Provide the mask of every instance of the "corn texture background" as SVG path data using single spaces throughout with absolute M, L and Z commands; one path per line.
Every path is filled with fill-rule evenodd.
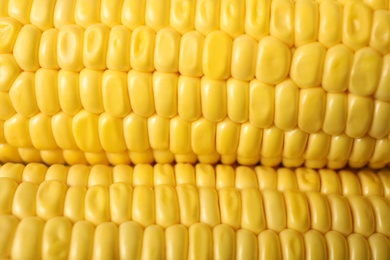
M 390 0 L 67 0 L 0 0 L 0 259 L 357 259 L 389 259 L 390 251 Z

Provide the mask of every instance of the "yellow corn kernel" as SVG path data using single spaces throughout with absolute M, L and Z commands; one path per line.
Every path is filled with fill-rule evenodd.
M 71 238 L 70 243 L 69 258 L 79 259 L 82 258 L 92 258 L 92 250 L 94 234 L 95 228 L 93 224 L 87 221 L 78 221 L 73 225 Z
M 45 30 L 42 34 L 42 35 L 39 47 L 39 63 L 42 68 L 51 69 L 59 69 L 58 63 L 57 60 L 57 44 L 58 30 L 53 28 L 49 28 L 51 29 Z
M 155 109 L 157 114 L 165 118 L 170 118 L 174 117 L 177 113 L 177 95 L 178 75 L 173 73 L 172 74 L 156 72 L 153 75 L 153 88 Z
M 315 88 L 301 89 L 300 92 L 299 105 L 298 124 L 299 128 L 305 131 L 310 133 L 314 133 L 320 130 L 322 126 L 323 122 L 325 106 L 325 93 L 322 88 L 319 87 Z
M 238 123 L 243 123 L 248 120 L 249 112 L 248 106 L 249 102 L 249 86 L 248 82 L 244 81 L 240 81 L 233 78 L 230 78 L 227 82 L 226 88 L 227 102 L 227 115 L 233 122 Z
M 165 230 L 165 238 L 166 248 L 165 246 L 166 257 L 169 259 L 182 259 L 186 257 L 187 257 L 188 251 L 188 230 L 182 225 L 172 225 Z
M 143 230 L 137 223 L 128 221 L 124 223 L 119 226 L 119 255 L 121 258 L 138 259 L 140 258 L 142 251 Z
M 100 22 L 100 20 L 101 0 L 96 1 L 90 0 L 76 0 L 74 12 L 74 17 L 75 23 L 85 29 L 89 26 Z
M 0 91 L 4 92 L 9 91 L 9 90 L 16 79 L 20 73 L 20 69 L 21 70 L 12 54 L 0 54 Z
M 343 14 L 342 37 L 342 42 L 355 51 L 361 48 L 368 45 L 369 41 L 372 21 L 372 12 L 368 6 L 363 2 L 350 1 L 345 4 Z
M 71 234 L 71 227 L 72 227 L 70 222 L 67 218 L 63 217 L 60 217 L 51 219 L 45 223 L 45 226 L 43 230 L 42 239 L 42 259 L 50 259 L 56 257 L 63 259 L 67 258 L 68 254 L 68 250 Z
M 240 80 L 248 81 L 254 78 L 255 73 L 256 69 L 257 43 L 254 39 L 247 35 L 240 35 L 234 40 L 232 49 L 231 72 L 232 76 L 237 79 Z
M 177 93 L 177 105 L 178 115 L 183 119 L 188 121 L 192 121 L 197 119 L 200 117 L 202 108 L 201 107 L 201 80 L 197 78 L 190 77 L 184 76 L 180 76 L 178 80 Z
M 235 169 L 236 171 L 236 178 L 234 187 L 240 190 L 246 189 L 249 188 L 258 188 L 257 179 L 255 173 L 252 168 L 244 166 L 239 166 Z
M 121 11 L 123 3 L 123 0 L 119 0 L 113 1 L 102 0 L 101 5 L 101 11 L 100 16 L 102 23 L 106 24 L 107 26 L 111 28 L 121 23 Z
M 26 118 L 18 114 L 15 114 L 14 116 L 5 121 L 4 126 L 4 128 L 5 138 L 8 144 L 13 146 L 16 147 L 30 147 L 32 146 L 30 134 L 29 136 L 29 122 L 28 118 Z
M 12 1 L 8 1 L 8 15 L 13 18 L 19 21 L 20 23 L 25 24 L 29 24 L 30 22 L 30 12 L 33 4 L 33 0 L 22 1 L 14 0 L 10 0 Z
M 344 235 L 346 236 L 352 233 L 353 229 L 352 217 L 351 214 L 349 206 L 346 198 L 341 196 L 341 195 L 336 194 L 332 194 L 327 197 L 330 209 L 332 222 L 332 230 L 339 232 Z
M 219 81 L 210 79 L 203 77 L 201 81 L 201 95 L 202 113 L 206 119 L 212 122 L 217 122 L 223 120 L 226 116 L 227 103 L 226 98 L 226 85 L 225 81 Z
M 139 186 L 134 188 L 133 194 L 132 213 L 132 219 L 140 224 L 140 225 L 145 227 L 155 223 L 156 216 L 155 209 L 155 197 L 153 189 L 147 186 Z
M 206 35 L 214 31 L 219 29 L 220 21 L 220 11 L 219 13 L 220 8 L 221 0 L 214 1 L 210 0 L 199 0 L 201 1 L 197 1 L 196 5 L 195 22 L 195 29 L 201 33 L 201 34 Z
M 367 200 L 360 196 L 356 195 L 351 195 L 353 196 L 348 196 L 348 199 L 352 214 L 353 219 L 354 233 L 360 234 L 365 237 L 369 237 L 375 230 L 375 221 L 373 212 L 370 204 Z
M 349 136 L 355 138 L 359 138 L 365 135 L 369 129 L 369 126 L 372 118 L 372 114 L 374 106 L 372 98 L 363 97 L 352 95 L 348 95 L 348 115 L 346 125 L 345 133 Z
M 47 0 L 40 0 L 38 1 L 34 1 L 31 7 L 30 19 L 31 23 L 32 24 L 37 27 L 41 30 L 44 31 L 48 29 L 53 27 L 53 14 L 56 2 L 55 1 Z M 41 8 L 44 6 L 46 8 Z
M 144 25 L 145 23 L 145 0 L 124 0 L 123 2 L 121 16 L 121 20 L 122 24 L 128 28 L 128 29 L 133 30 L 138 26 Z
M 92 257 L 95 259 L 114 259 L 118 257 L 117 255 L 118 251 L 117 249 L 118 245 L 117 236 L 118 238 L 118 230 L 117 226 L 113 223 L 103 223 L 98 225 L 95 231 Z
M 103 73 L 102 84 L 102 93 L 103 105 L 105 110 L 110 116 L 115 117 L 121 118 L 129 114 L 130 110 L 130 103 L 128 95 L 127 82 L 127 75 L 124 73 L 115 71 L 107 70 Z
M 13 108 L 11 100 L 8 94 L 4 92 L 0 92 L 0 109 L 1 107 L 0 115 L 0 119 L 2 120 L 6 120 L 15 114 L 15 109 Z
M 53 180 L 49 180 L 42 183 L 39 187 L 37 192 L 36 209 L 37 216 L 47 220 L 54 217 L 61 216 L 63 213 L 63 208 L 65 197 L 66 189 L 67 189 L 66 185 L 58 181 Z
M 15 44 L 13 50 L 13 54 L 16 61 L 20 68 L 26 71 L 36 71 L 39 67 L 39 45 L 42 34 L 40 30 L 33 26 L 34 25 L 27 25 L 23 26 L 18 35 L 16 39 Z M 27 42 L 31 43 L 26 45 L 26 41 Z
M 332 221 L 330 209 L 328 202 L 325 196 L 320 193 L 314 192 L 311 192 L 307 193 L 307 199 L 309 207 L 310 212 L 311 220 L 310 219 L 311 228 L 318 231 L 322 233 L 325 233 L 330 230 L 331 226 L 331 221 Z
M 236 237 L 236 259 L 256 259 L 258 254 L 258 245 L 256 236 L 251 232 L 247 230 L 243 229 L 242 229 L 237 232 Z
M 106 61 L 108 44 L 109 36 L 109 29 L 106 25 L 102 24 L 92 24 L 86 28 L 84 33 L 83 48 L 82 52 L 83 54 L 83 63 L 86 68 L 97 70 L 106 70 Z
M 292 58 L 290 74 L 292 80 L 301 88 L 315 87 L 319 85 L 321 82 L 323 66 L 324 66 L 325 53 L 325 49 L 320 43 L 314 42 L 298 47 L 295 51 Z
M 276 37 L 282 41 L 290 47 L 293 45 L 294 37 L 294 3 L 290 0 L 275 0 L 277 1 L 272 1 L 271 5 L 270 22 L 270 35 Z
M 141 26 L 136 28 L 132 33 L 130 47 L 130 61 L 131 67 L 139 71 L 146 72 L 152 72 L 154 69 L 154 63 L 153 61 L 154 57 L 155 39 L 156 35 L 151 28 L 145 26 Z
M 370 251 L 367 240 L 362 236 L 358 234 L 351 234 L 347 239 L 349 250 L 349 256 L 350 258 L 355 259 L 359 257 L 362 257 L 366 259 L 370 257 Z
M 83 52 L 84 30 L 79 26 L 74 24 L 70 24 L 63 27 L 59 30 L 57 42 L 57 54 L 58 64 L 60 68 L 72 71 L 80 71 L 84 68 L 83 61 Z M 82 2 L 80 1 L 78 0 L 77 2 Z
M 128 88 L 130 99 L 131 107 L 133 111 L 137 114 L 141 116 L 148 117 L 152 115 L 155 111 L 153 93 L 153 81 L 152 74 L 148 73 L 138 72 L 133 70 L 128 73 Z
M 302 259 L 304 256 L 304 241 L 302 235 L 296 231 L 291 229 L 284 229 L 279 235 L 280 242 L 281 246 L 282 257 L 286 259 Z
M 73 24 L 75 23 L 74 18 L 74 11 L 75 5 L 77 0 L 57 0 L 55 5 L 53 17 L 53 23 L 55 27 L 55 28 L 60 29 L 64 26 L 68 25 Z
M 281 193 L 275 190 L 264 190 L 262 193 L 263 197 L 264 207 L 266 219 L 267 227 L 272 230 L 279 232 L 285 229 L 287 224 L 287 220 L 285 204 L 283 197 Z
M 131 33 L 125 26 L 121 25 L 115 25 L 110 31 L 107 50 L 107 57 L 106 61 L 108 69 L 112 70 L 123 71 L 130 71 L 130 49 L 129 49 L 131 37 Z
M 343 259 L 348 258 L 348 245 L 346 240 L 344 236 L 340 233 L 336 231 L 330 231 L 325 234 L 325 240 L 327 245 L 328 251 L 328 257 L 331 259 Z
M 304 234 L 305 252 L 305 256 L 306 258 L 311 260 L 318 259 L 326 259 L 327 257 L 327 251 L 324 237 L 318 232 L 314 230 L 310 230 Z
M 189 229 L 189 250 L 188 259 L 192 260 L 199 259 L 211 259 L 213 251 L 212 244 L 212 233 L 210 229 L 207 225 L 200 223 L 192 225 Z
M 101 145 L 99 140 L 98 127 L 98 123 L 99 119 L 97 115 L 90 113 L 85 110 L 82 110 L 73 117 L 72 126 L 73 133 L 75 133 L 74 137 L 77 145 L 82 151 L 87 152 L 98 152 L 102 150 Z
M 200 119 L 192 123 L 191 136 L 191 145 L 193 152 L 199 155 L 206 155 L 212 153 L 215 149 L 215 145 L 216 123 L 211 122 L 204 118 Z
M 297 124 L 298 116 L 298 106 L 299 90 L 295 84 L 291 80 L 287 80 L 282 82 L 275 87 L 275 115 L 274 122 L 277 127 L 284 130 L 289 130 L 295 128 Z
M 87 191 L 86 188 L 78 186 L 74 186 L 76 187 L 70 187 L 67 191 L 64 204 L 64 216 L 74 222 L 80 221 L 85 219 L 84 210 L 85 200 L 85 196 Z
M 187 76 L 200 77 L 203 75 L 202 60 L 203 47 L 204 41 L 204 37 L 197 31 L 191 31 L 186 33 L 182 36 L 180 44 L 179 57 L 179 71 L 181 75 Z
M 0 194 L 1 207 L 0 208 L 0 214 L 4 215 L 9 214 L 12 212 L 12 201 L 16 190 L 18 185 L 17 184 L 14 180 L 6 178 L 2 178 L 1 180 L 0 178 L 0 183 L 2 190 Z
M 178 0 L 175 0 L 170 2 L 170 26 L 181 34 L 183 34 L 189 31 L 194 29 L 195 6 L 196 2 L 197 1 L 191 0 L 182 1 Z
M 77 147 L 75 140 L 75 137 L 72 130 L 72 125 L 73 117 L 67 115 L 67 114 L 63 113 L 59 113 L 57 114 L 51 118 L 51 127 L 52 133 L 48 136 L 53 135 L 55 142 L 56 145 L 62 149 L 76 149 Z
M 3 215 L 1 216 L 0 217 L 0 227 L 3 232 L 1 233 L 0 238 L 0 257 L 6 257 L 10 255 L 10 252 L 12 247 L 12 243 L 13 241 L 9 238 L 13 238 L 19 222 L 15 216 Z
M 85 219 L 91 222 L 96 225 L 110 220 L 109 197 L 109 191 L 107 187 L 100 186 L 99 184 L 88 189 L 85 196 Z
M 0 33 L 2 40 L 0 44 L 0 53 L 12 53 L 16 39 L 22 27 L 20 23 L 9 17 L 0 17 Z
M 29 131 L 31 138 L 32 143 L 35 148 L 39 150 L 52 150 L 57 148 L 58 147 L 55 141 L 54 137 L 52 133 L 51 120 L 51 118 L 41 113 L 40 113 L 31 118 L 29 122 Z
M 266 230 L 261 233 L 260 233 L 258 237 L 259 251 L 259 259 L 265 260 L 266 259 L 281 259 L 282 255 L 280 241 L 278 236 L 274 231 L 270 230 Z
M 382 10 L 378 10 L 374 12 L 373 17 L 371 34 L 369 46 L 377 50 L 382 54 L 387 54 L 390 50 L 389 46 L 390 42 L 390 37 L 386 35 L 386 31 L 390 30 L 389 23 L 390 25 L 390 13 L 387 11 Z
M 227 225 L 223 224 L 220 224 L 213 229 L 213 256 L 216 258 L 222 259 L 232 257 L 235 255 L 235 234 L 232 228 Z
M 273 123 L 274 113 L 274 99 L 275 94 L 274 87 L 265 84 L 257 80 L 253 80 L 250 84 L 250 89 L 249 112 L 249 119 L 252 125 L 259 128 L 264 128 L 269 127 Z
M 318 4 L 313 1 L 301 0 L 295 2 L 295 36 L 294 38 L 295 46 L 300 46 L 308 43 L 313 42 L 317 39 L 318 29 L 318 23 L 319 17 Z
M 245 19 L 245 33 L 257 40 L 259 40 L 263 37 L 269 34 L 270 13 L 270 9 L 271 1 L 267 0 L 266 1 L 250 0 L 246 0 Z
M 266 222 L 261 193 L 256 189 L 250 188 L 241 190 L 242 207 L 241 220 L 241 227 L 258 234 L 266 228 Z
M 221 0 L 221 4 L 220 9 L 221 7 L 220 20 L 220 29 L 226 32 L 234 38 L 242 34 L 244 31 L 245 4 L 244 1 L 234 0 Z
M 176 31 L 168 27 L 163 29 L 159 30 L 156 36 L 154 60 L 155 67 L 157 71 L 174 73 L 179 71 L 178 70 L 179 53 L 180 35 Z

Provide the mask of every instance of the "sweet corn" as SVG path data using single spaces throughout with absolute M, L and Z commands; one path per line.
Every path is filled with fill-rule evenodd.
M 267 259 L 272 256 L 316 259 L 320 256 L 324 258 L 341 257 L 371 256 L 375 259 L 390 254 L 390 223 L 387 218 L 390 211 L 390 170 L 315 170 L 307 168 L 290 169 L 261 166 L 257 167 L 198 164 L 154 164 L 140 164 L 135 166 L 121 165 L 113 167 L 101 165 L 49 166 L 33 163 L 27 165 L 7 163 L 0 167 L 0 226 L 3 231 L 0 236 L 0 257 L 16 259 L 29 257 L 44 258 L 72 258 L 79 256 L 108 259 L 133 257 L 167 259 L 177 256 L 181 258 L 219 258 L 224 256 L 241 259 L 252 257 Z
M 283 164 L 288 167 L 339 168 L 346 166 L 383 168 L 390 163 L 390 92 L 388 87 L 390 39 L 388 35 L 390 16 L 387 1 L 339 1 L 329 0 L 317 2 L 309 0 L 237 1 L 112 1 L 93 2 L 77 0 L 69 2 L 63 1 L 9 1 L 0 18 L 2 41 L 0 45 L 1 90 L 0 161 L 79 164 L 166 163 L 218 163 L 253 165 L 259 163 L 269 166 Z
M 388 0 L 295 0 L 220 0 L 216 1 L 204 0 L 97 0 L 0 0 L 0 163 L 0 243 L 0 258 L 23 259 L 214 259 L 327 259 L 381 259 L 390 256 L 390 203 L 390 106 L 390 8 Z

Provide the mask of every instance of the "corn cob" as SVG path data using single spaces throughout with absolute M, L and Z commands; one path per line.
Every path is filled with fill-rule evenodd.
M 388 1 L 313 1 L 309 0 L 237 1 L 134 1 L 40 0 L 22 2 L 10 0 L 0 13 L 2 42 L 0 46 L 0 110 L 0 161 L 80 164 L 173 163 L 218 163 L 252 165 L 259 163 L 269 166 L 283 164 L 288 167 L 334 168 L 339 169 L 345 166 L 383 168 L 390 163 L 390 89 L 388 85 L 390 72 L 390 15 Z
M 187 164 L 166 165 L 162 164 L 129 166 L 123 165 L 112 167 L 97 165 L 90 167 L 81 165 L 73 166 L 30 164 L 26 165 L 8 163 L 0 167 L 0 227 L 5 231 L 0 237 L 0 257 L 23 259 L 27 257 L 50 259 L 54 257 L 63 258 L 137 259 L 188 258 L 194 259 L 229 258 L 245 259 L 256 257 L 269 260 L 273 256 L 297 259 L 305 257 L 312 259 L 325 258 L 372 257 L 376 259 L 390 254 L 390 223 L 387 218 L 390 211 L 389 198 L 390 194 L 389 169 L 379 171 L 369 170 L 315 170 L 304 168 L 291 169 L 283 168 L 275 169 L 263 166 L 254 167 L 198 164 L 194 166 Z

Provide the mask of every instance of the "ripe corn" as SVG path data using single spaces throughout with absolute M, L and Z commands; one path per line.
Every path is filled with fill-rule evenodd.
M 390 169 L 390 6 L 388 0 L 140 0 L 0 0 L 0 162 L 4 163 L 0 168 L 0 259 L 235 259 L 348 259 L 386 259 L 390 254 Z
M 34 258 L 51 259 L 55 258 L 138 259 L 210 259 L 229 258 L 246 259 L 250 258 L 273 259 L 280 257 L 288 259 L 350 258 L 379 259 L 390 254 L 390 224 L 388 216 L 390 212 L 390 170 L 315 170 L 307 168 L 274 168 L 263 166 L 256 167 L 200 164 L 155 164 L 140 164 L 135 166 L 121 165 L 113 167 L 102 165 L 89 166 L 81 165 L 70 166 L 57 165 L 49 166 L 33 163 L 27 165 L 8 163 L 0 167 L 0 230 L 0 257 L 16 259 Z
M 31 1 L 5 0 L 0 13 L 0 141 L 0 162 L 32 162 L 77 164 L 180 163 L 217 163 L 276 166 L 282 163 L 288 167 L 332 168 L 339 169 L 345 166 L 383 168 L 390 163 L 390 39 L 390 13 L 388 0 L 342 1 L 283 0 L 159 1 L 145 1 L 37 0 Z

